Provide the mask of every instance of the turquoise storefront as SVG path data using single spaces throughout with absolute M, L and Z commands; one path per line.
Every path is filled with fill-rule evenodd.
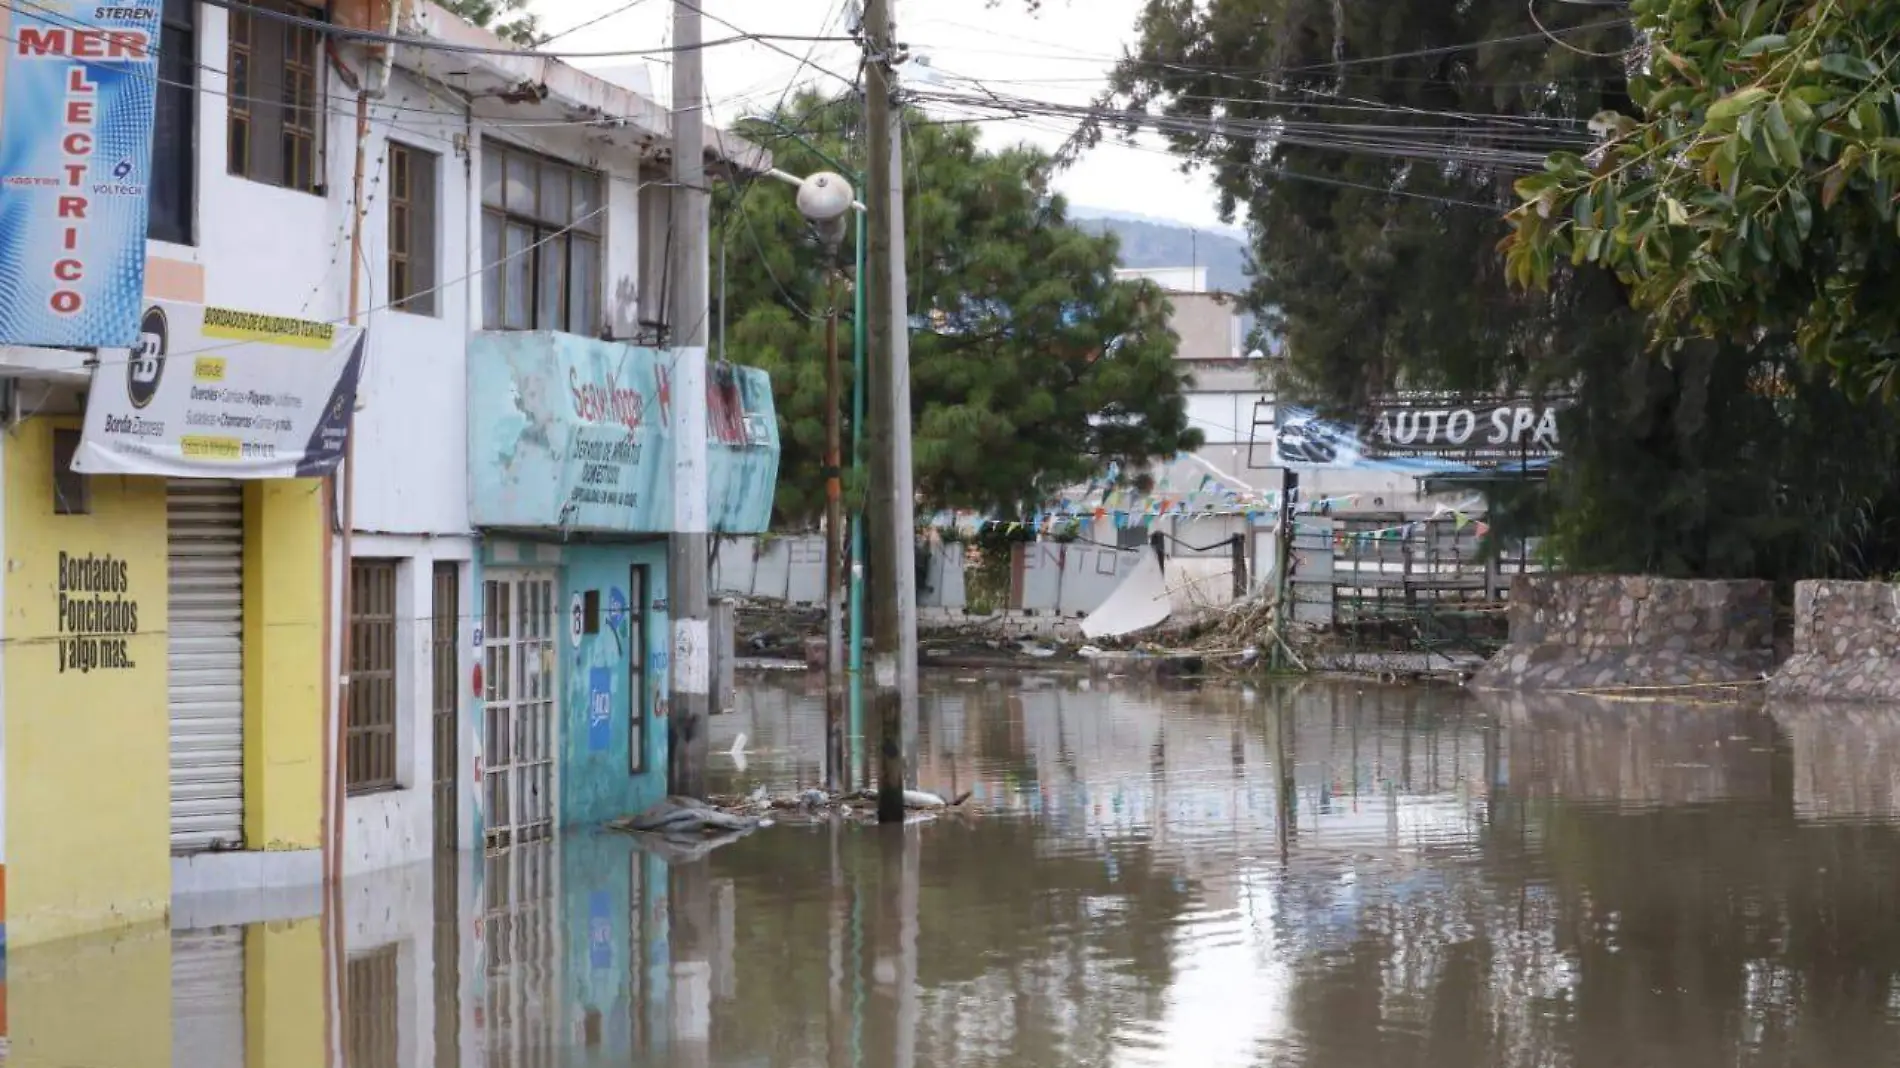
M 670 642 L 665 539 L 673 519 L 672 352 L 555 333 L 478 334 L 470 346 L 469 436 L 472 520 L 483 536 L 484 686 L 481 820 L 490 846 L 537 838 L 558 826 L 593 824 L 637 811 L 665 795 Z M 759 533 L 768 528 L 780 447 L 769 379 L 758 370 L 716 364 L 707 375 L 709 522 L 715 533 Z

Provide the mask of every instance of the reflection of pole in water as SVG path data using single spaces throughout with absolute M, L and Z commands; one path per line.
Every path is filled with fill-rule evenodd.
M 711 890 L 706 859 L 677 863 L 671 869 L 670 917 L 672 962 L 673 1042 L 673 1064 L 686 1068 L 703 1068 L 710 1063 L 711 965 Z
M 918 1021 L 917 980 L 917 934 L 918 872 L 921 842 L 915 827 L 900 825 L 881 828 L 878 832 L 881 865 L 880 882 L 880 905 L 877 916 L 874 977 L 881 994 L 892 1002 L 894 1026 L 891 1068 L 910 1068 L 914 1064 Z
M 1273 762 L 1278 801 L 1277 808 L 1276 833 L 1283 863 L 1289 859 L 1291 842 L 1296 835 L 1294 824 L 1297 818 L 1296 787 L 1293 772 L 1294 749 L 1286 720 L 1290 713 L 1284 696 L 1270 712 L 1273 733 L 1274 757 Z
M 840 841 L 841 823 L 833 819 L 829 828 L 830 864 L 829 940 L 829 968 L 827 1032 L 828 1064 L 834 1068 L 849 1063 L 846 1058 L 847 1041 L 844 986 L 845 980 L 847 909 Z

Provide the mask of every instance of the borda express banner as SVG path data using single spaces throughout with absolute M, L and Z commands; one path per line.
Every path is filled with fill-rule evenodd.
M 365 338 L 360 328 L 186 304 L 155 302 L 143 314 L 138 345 L 124 361 L 102 359 L 94 371 L 81 443 L 72 468 L 86 474 L 124 474 L 241 479 L 308 477 L 330 474 L 341 462 L 362 367 Z
M 126 348 L 136 343 L 143 305 L 148 193 L 161 5 L 159 1 L 100 4 L 70 0 L 36 0 L 12 7 L 9 30 L 0 44 L 8 53 L 0 118 L 0 343 L 71 348 Z

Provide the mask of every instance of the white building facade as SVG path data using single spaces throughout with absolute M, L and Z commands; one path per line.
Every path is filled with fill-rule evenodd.
M 379 82 L 382 47 L 326 33 L 320 24 L 384 31 L 392 24 L 388 0 L 317 5 L 265 0 L 256 12 L 191 0 L 165 0 L 153 155 L 145 297 L 298 324 L 362 323 L 368 340 L 354 424 L 351 560 L 342 556 L 341 507 L 320 479 L 248 482 L 93 476 L 68 482 L 64 462 L 94 377 L 126 362 L 69 350 L 0 348 L 11 434 L 3 442 L 6 637 L 51 637 L 58 628 L 25 610 L 52 595 L 53 559 L 83 552 L 127 561 L 126 596 L 145 600 L 118 671 L 73 675 L 36 645 L 8 644 L 0 709 L 7 746 L 0 831 L 13 937 L 34 941 L 155 918 L 178 896 L 311 885 L 322 877 L 325 841 L 340 841 L 344 874 L 361 874 L 481 845 L 495 814 L 542 810 L 558 826 L 566 739 L 554 635 L 567 629 L 568 586 L 552 531 L 483 532 L 473 518 L 471 354 L 479 338 L 505 332 L 625 347 L 665 345 L 668 112 L 650 96 L 510 46 L 425 0 L 398 0 L 393 25 L 418 44 L 391 48 L 386 90 L 370 104 L 362 145 L 361 243 L 354 247 L 358 88 Z M 610 732 L 631 785 L 604 801 L 631 804 L 663 781 L 665 760 L 643 759 L 659 709 L 639 694 L 665 691 L 665 661 L 626 649 L 614 694 L 633 703 Z M 663 635 L 664 585 L 658 577 L 610 625 Z M 708 129 L 710 173 L 770 165 L 757 149 Z M 347 769 L 340 835 L 328 830 L 327 766 Z M 331 688 L 345 670 L 353 681 L 340 738 L 329 739 Z M 84 733 L 70 729 L 67 708 L 111 708 Z M 513 715 L 497 735 L 482 713 L 499 695 Z M 645 532 L 624 547 L 629 559 L 663 553 Z M 352 618 L 335 618 L 346 582 Z

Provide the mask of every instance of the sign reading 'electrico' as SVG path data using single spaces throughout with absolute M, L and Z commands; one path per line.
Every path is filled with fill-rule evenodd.
M 159 4 L 96 5 L 68 0 L 45 0 L 13 10 L 0 130 L 0 343 L 81 348 L 126 348 L 137 344 L 143 299 L 147 205 L 160 13 Z

